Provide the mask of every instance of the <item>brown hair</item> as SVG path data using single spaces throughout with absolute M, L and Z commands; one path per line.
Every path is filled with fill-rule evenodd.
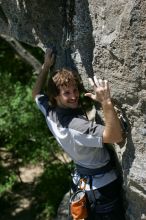
M 62 68 L 62 69 L 56 71 L 50 74 L 50 76 L 48 80 L 48 86 L 47 91 L 50 103 L 54 106 L 56 106 L 56 102 L 55 97 L 59 95 L 60 91 L 60 87 L 64 87 L 63 86 L 67 87 L 72 83 L 78 86 L 79 92 L 80 92 L 84 91 L 84 87 L 82 83 L 81 78 L 78 73 L 78 72 L 66 68 Z

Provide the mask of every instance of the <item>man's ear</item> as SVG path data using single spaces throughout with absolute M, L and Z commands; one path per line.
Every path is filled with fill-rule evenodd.
M 55 96 L 54 98 L 56 102 L 57 104 L 58 102 L 58 100 L 59 96 Z

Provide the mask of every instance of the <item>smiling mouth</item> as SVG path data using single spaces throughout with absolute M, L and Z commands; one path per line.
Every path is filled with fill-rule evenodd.
M 70 101 L 71 104 L 78 103 L 78 100 L 74 100 L 76 101 Z

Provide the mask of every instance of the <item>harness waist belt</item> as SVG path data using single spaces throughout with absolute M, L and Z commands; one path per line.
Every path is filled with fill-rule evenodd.
M 77 172 L 81 175 L 87 175 L 91 176 L 103 174 L 107 172 L 108 172 L 113 169 L 111 162 L 110 161 L 104 166 L 99 168 L 93 169 L 83 167 L 77 164 L 76 165 Z

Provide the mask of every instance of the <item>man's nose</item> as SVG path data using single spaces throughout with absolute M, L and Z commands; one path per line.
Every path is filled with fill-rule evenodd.
M 72 92 L 71 94 L 71 98 L 74 99 L 76 99 L 76 93 Z

